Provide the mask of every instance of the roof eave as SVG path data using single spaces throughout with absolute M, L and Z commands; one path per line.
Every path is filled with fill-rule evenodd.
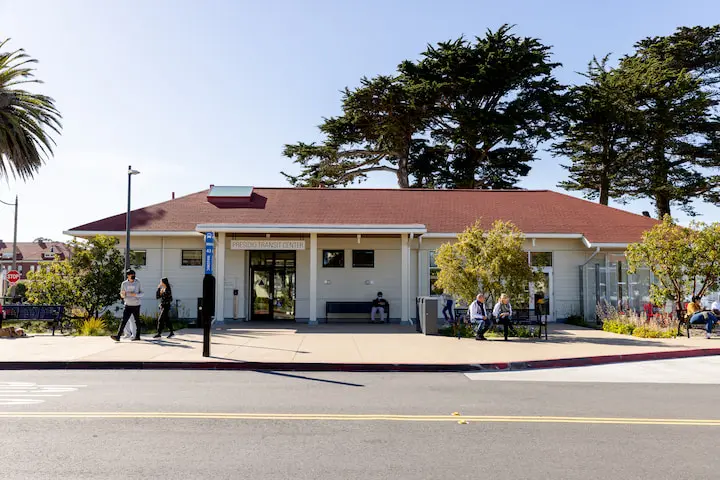
M 201 234 L 195 231 L 169 231 L 131 230 L 130 237 L 151 236 L 179 237 L 198 236 Z M 102 235 L 118 237 L 126 237 L 126 231 L 101 231 L 79 230 L 70 230 L 62 232 L 65 235 L 83 238 L 87 238 L 99 235 Z
M 277 224 L 273 225 L 237 224 L 199 224 L 195 227 L 197 232 L 215 232 L 249 234 L 263 233 L 270 234 L 275 233 L 310 234 L 314 233 L 325 234 L 414 234 L 420 235 L 427 233 L 426 225 L 416 224 L 354 225 L 331 224 L 327 225 L 307 224 Z

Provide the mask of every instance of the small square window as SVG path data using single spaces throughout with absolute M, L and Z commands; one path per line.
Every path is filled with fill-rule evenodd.
M 130 250 L 130 264 L 137 267 L 146 266 L 147 254 L 146 250 Z
M 202 266 L 203 258 L 203 254 L 202 250 L 182 250 L 181 266 Z
M 344 250 L 323 250 L 323 267 L 328 268 L 344 268 L 345 264 L 344 257 Z
M 352 250 L 352 266 L 355 268 L 374 268 L 374 250 Z
M 552 252 L 531 252 L 530 255 L 531 261 L 531 265 L 537 267 L 552 267 Z

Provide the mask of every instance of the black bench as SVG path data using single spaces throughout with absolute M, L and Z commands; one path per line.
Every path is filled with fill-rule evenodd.
M 680 336 L 680 329 L 683 325 L 686 329 L 687 334 L 687 338 L 691 338 L 691 329 L 702 329 L 704 332 L 706 329 L 706 322 L 700 323 L 690 323 L 687 316 L 683 321 L 679 323 L 678 328 L 678 336 Z M 720 326 L 720 321 L 713 326 L 713 331 Z
M 33 305 L 11 304 L 6 304 L 2 306 L 2 315 L 0 315 L 0 327 L 2 327 L 3 320 L 13 320 L 29 322 L 36 321 L 42 321 L 52 324 L 52 336 L 58 327 L 62 333 L 64 329 L 69 327 L 69 322 L 64 322 L 64 307 L 59 305 Z
M 373 301 L 329 301 L 325 303 L 325 319 L 329 324 L 330 318 L 330 314 L 366 314 L 370 317 L 373 305 Z M 390 314 L 389 303 L 385 307 L 385 323 L 389 323 Z
M 511 327 L 516 326 L 538 326 L 538 338 L 542 338 L 542 332 L 544 328 L 545 333 L 544 338 L 548 340 L 548 333 L 547 316 L 542 315 L 538 316 L 534 314 L 534 311 L 529 309 L 512 309 L 513 314 L 509 324 Z M 455 315 L 456 321 L 463 322 L 469 322 L 468 308 L 459 308 L 455 310 Z M 497 319 L 493 319 L 493 323 L 492 330 L 503 326 L 503 324 L 497 322 Z M 507 340 L 507 335 L 505 335 L 505 340 Z

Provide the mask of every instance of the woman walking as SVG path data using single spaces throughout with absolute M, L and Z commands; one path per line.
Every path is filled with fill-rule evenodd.
M 171 287 L 168 278 L 162 278 L 161 282 L 158 286 L 156 293 L 156 298 L 160 300 L 160 311 L 157 328 L 157 334 L 152 338 L 161 338 L 162 331 L 167 326 L 169 333 L 167 338 L 172 338 L 174 334 L 172 322 L 169 317 L 170 308 L 173 300 Z

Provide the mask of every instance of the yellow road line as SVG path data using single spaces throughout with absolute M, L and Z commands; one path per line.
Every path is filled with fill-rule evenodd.
M 537 416 L 503 416 L 445 415 L 404 415 L 382 414 L 322 414 L 256 413 L 158 412 L 0 412 L 0 418 L 95 418 L 140 419 L 178 419 L 223 420 L 263 420 L 306 421 L 336 421 L 355 422 L 359 421 L 426 422 L 457 422 L 461 420 L 478 423 L 563 423 L 586 424 L 646 425 L 720 426 L 720 419 L 673 419 L 651 418 L 593 417 Z

